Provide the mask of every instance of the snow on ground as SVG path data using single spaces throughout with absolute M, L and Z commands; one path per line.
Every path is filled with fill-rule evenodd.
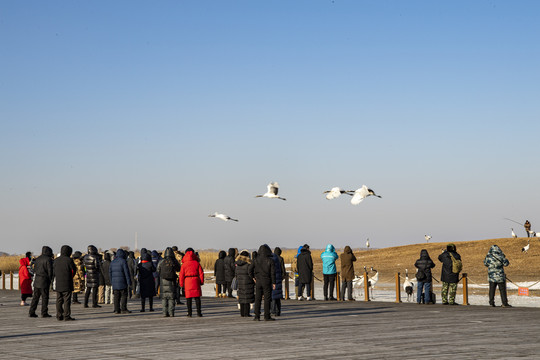
M 509 282 L 507 283 L 509 303 L 514 306 L 523 307 L 540 307 L 540 296 L 517 296 L 517 286 Z M 490 284 L 469 284 L 469 305 L 489 305 L 487 290 Z M 379 283 L 374 287 L 373 297 L 369 297 L 374 301 L 391 302 L 396 301 L 394 284 L 388 283 Z M 211 297 L 215 296 L 215 284 L 209 280 L 203 287 L 203 296 Z M 315 299 L 320 300 L 324 299 L 323 292 L 323 284 L 320 282 L 315 282 Z M 518 282 L 519 287 L 530 287 L 530 290 L 540 290 L 540 282 Z M 363 288 L 355 288 L 353 292 L 354 298 L 359 301 L 364 301 L 364 293 Z M 457 290 L 456 303 L 462 304 L 463 300 L 461 284 Z M 441 286 L 434 283 L 434 291 L 437 297 L 437 302 L 441 303 L 440 296 Z M 295 296 L 294 289 L 294 281 L 289 279 L 290 296 L 293 300 Z M 14 289 L 19 290 L 18 274 L 14 274 Z M 10 289 L 10 277 L 6 275 L 5 282 L 5 288 Z M 406 303 L 407 297 L 402 288 L 401 295 L 401 301 Z M 500 296 L 497 289 L 495 300 L 496 305 L 500 305 Z M 471 292 L 476 289 L 481 290 L 487 294 L 472 294 Z M 205 272 L 207 276 L 213 275 L 213 271 Z M 416 298 L 416 283 L 413 299 L 413 303 Z M 2 288 L 2 284 L 0 280 L 0 288 Z M 232 295 L 236 295 L 235 290 Z

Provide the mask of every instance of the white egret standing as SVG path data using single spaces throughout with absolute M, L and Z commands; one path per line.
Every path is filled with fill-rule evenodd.
M 366 241 L 366 248 L 369 249 L 370 247 L 369 237 Z
M 517 238 L 517 236 L 514 231 L 512 227 L 511 229 L 512 231 L 511 232 L 512 238 Z
M 371 189 L 369 189 L 366 185 L 362 185 L 362 187 L 354 192 L 353 198 L 351 200 L 351 204 L 356 205 L 357 205 L 362 202 L 365 198 L 372 195 L 377 197 L 382 198 L 381 196 L 375 194 L 375 192 Z
M 266 194 L 254 196 L 256 197 L 260 197 L 275 198 L 283 200 L 287 200 L 286 199 L 278 196 L 278 194 L 279 184 L 276 182 L 272 182 L 267 185 L 267 192 L 265 193 Z
M 335 187 L 331 189 L 332 190 L 322 192 L 325 194 L 327 194 L 326 197 L 327 200 L 331 200 L 336 198 L 340 196 L 342 194 L 353 195 L 354 191 L 350 190 L 342 190 L 338 187 Z
M 240 220 L 234 219 L 232 218 L 224 214 L 223 214 L 216 212 L 214 214 L 208 215 L 208 217 L 212 217 L 220 219 L 224 221 L 229 221 L 229 220 L 237 222 Z

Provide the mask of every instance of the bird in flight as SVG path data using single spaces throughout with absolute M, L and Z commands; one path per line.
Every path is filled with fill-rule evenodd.
M 426 242 L 430 242 L 428 241 L 433 237 L 429 235 L 425 235 L 425 238 Z
M 354 192 L 353 198 L 351 200 L 351 204 L 356 205 L 357 205 L 362 202 L 365 198 L 372 195 L 377 197 L 382 198 L 381 196 L 375 194 L 375 192 L 371 189 L 369 189 L 366 185 L 362 185 L 362 187 Z
M 212 217 L 220 219 L 224 221 L 229 221 L 229 220 L 237 222 L 240 220 L 234 219 L 232 218 L 224 214 L 223 214 L 216 212 L 214 214 L 208 215 L 208 217 Z
M 267 191 L 265 194 L 261 195 L 257 195 L 254 197 L 278 198 L 276 199 L 286 200 L 286 199 L 279 196 L 278 195 L 279 184 L 276 182 L 272 182 L 267 185 Z
M 354 191 L 350 190 L 342 190 L 338 187 L 335 187 L 330 190 L 322 192 L 325 194 L 327 194 L 326 197 L 327 200 L 331 200 L 336 198 L 340 196 L 342 194 L 353 195 Z

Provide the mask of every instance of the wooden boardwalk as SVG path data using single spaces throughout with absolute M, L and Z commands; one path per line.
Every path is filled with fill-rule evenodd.
M 162 318 L 161 302 L 157 301 L 156 312 L 139 313 L 139 302 L 133 299 L 128 306 L 134 313 L 125 315 L 112 315 L 112 305 L 104 305 L 101 309 L 83 308 L 80 304 L 72 307 L 74 322 L 58 322 L 55 317 L 54 294 L 49 307 L 53 319 L 28 318 L 28 307 L 19 307 L 19 292 L 0 290 L 0 359 L 7 359 L 149 359 L 237 359 L 247 358 L 270 359 L 427 359 L 445 358 L 466 359 L 502 359 L 523 358 L 538 359 L 540 355 L 540 308 L 513 308 L 509 309 L 474 306 L 419 305 L 411 303 L 363 302 L 283 301 L 283 315 L 273 322 L 256 322 L 240 317 L 234 299 L 202 298 L 204 318 L 185 318 L 185 305 L 177 306 L 176 318 Z

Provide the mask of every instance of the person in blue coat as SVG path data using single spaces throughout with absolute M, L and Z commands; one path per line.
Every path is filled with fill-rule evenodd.
M 325 301 L 332 300 L 336 300 L 333 295 L 334 291 L 336 275 L 337 271 L 335 262 L 338 258 L 338 256 L 333 245 L 328 244 L 325 251 L 321 253 L 321 257 L 323 265 L 323 274 L 324 280 L 323 287 L 324 299 Z
M 275 253 L 271 256 L 274 263 L 275 279 L 276 279 L 275 286 L 272 290 L 272 294 L 271 309 L 270 313 L 276 316 L 281 316 L 281 299 L 283 298 L 282 287 L 282 268 L 279 256 Z
M 116 254 L 116 258 L 110 263 L 109 272 L 110 278 L 113 290 L 114 306 L 114 314 L 127 313 L 131 313 L 127 308 L 128 287 L 131 283 L 131 278 L 126 259 L 126 254 L 123 249 L 119 249 Z

